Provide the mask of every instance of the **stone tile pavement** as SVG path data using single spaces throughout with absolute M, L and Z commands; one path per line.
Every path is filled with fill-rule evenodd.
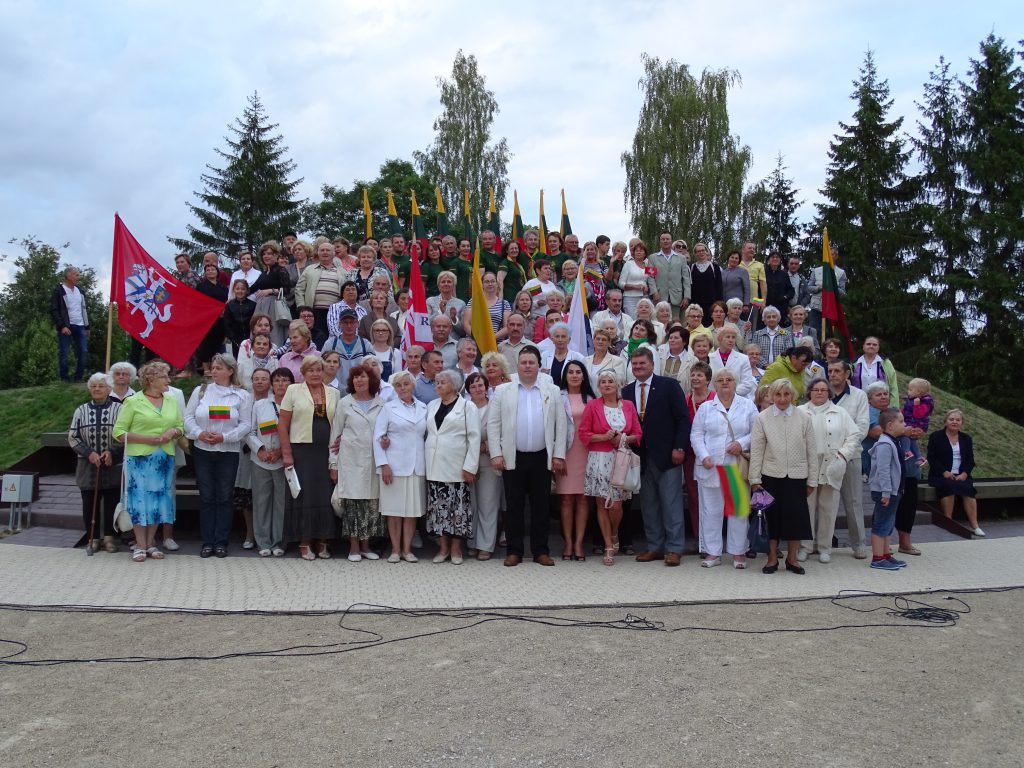
M 125 552 L 87 557 L 82 549 L 29 546 L 0 546 L 0 603 L 37 605 L 154 606 L 238 611 L 339 610 L 359 603 L 413 609 L 547 607 L 570 605 L 620 605 L 834 596 L 844 589 L 889 592 L 953 590 L 1024 585 L 1024 538 L 921 543 L 922 557 L 906 557 L 909 567 L 897 573 L 871 570 L 867 561 L 854 560 L 848 550 L 838 551 L 828 566 L 810 558 L 805 577 L 782 572 L 768 576 L 761 573 L 762 555 L 745 571 L 734 570 L 727 560 L 720 568 L 702 569 L 696 556 L 685 557 L 680 568 L 666 568 L 662 563 L 640 564 L 623 555 L 612 568 L 591 557 L 584 563 L 558 562 L 555 568 L 543 568 L 528 561 L 515 568 L 504 568 L 499 557 L 483 564 L 472 559 L 459 566 L 429 562 L 390 564 L 383 561 L 352 563 L 343 558 L 308 563 L 293 557 L 269 560 L 247 557 L 202 560 L 191 555 L 169 554 L 165 560 L 133 563 Z

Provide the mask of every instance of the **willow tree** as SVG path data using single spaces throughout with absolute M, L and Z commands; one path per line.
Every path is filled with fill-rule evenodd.
M 451 79 L 437 78 L 443 111 L 433 124 L 436 135 L 433 144 L 423 152 L 414 152 L 414 158 L 422 177 L 436 180 L 447 209 L 458 220 L 463 209 L 463 190 L 468 188 L 474 207 L 475 226 L 479 227 L 479 216 L 486 210 L 489 186 L 493 186 L 498 209 L 502 208 L 508 184 L 508 164 L 512 156 L 505 138 L 491 142 L 491 129 L 495 116 L 500 110 L 493 91 L 486 89 L 486 79 L 479 73 L 475 56 L 465 56 L 460 48 L 454 60 Z
M 633 229 L 648 242 L 655 241 L 662 230 L 668 230 L 679 236 L 709 242 L 716 251 L 728 246 L 737 227 L 742 206 L 745 179 L 751 163 L 751 150 L 730 133 L 727 99 L 729 89 L 741 81 L 735 70 L 704 70 L 699 79 L 694 77 L 687 66 L 670 59 L 666 63 L 645 54 L 642 58 L 645 72 L 638 85 L 645 94 L 631 151 L 623 153 L 621 159 L 626 175 L 624 198 Z

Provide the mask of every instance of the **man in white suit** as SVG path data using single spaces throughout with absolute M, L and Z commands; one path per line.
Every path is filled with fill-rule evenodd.
M 488 410 L 487 436 L 493 470 L 502 473 L 506 499 L 505 523 L 507 546 L 506 566 L 516 566 L 522 561 L 524 550 L 524 510 L 527 497 L 530 503 L 530 530 L 531 550 L 534 562 L 546 566 L 554 566 L 548 546 L 551 471 L 561 475 L 565 470 L 567 421 L 560 390 L 540 377 L 540 354 L 536 347 L 528 346 L 519 351 L 517 379 L 497 387 Z

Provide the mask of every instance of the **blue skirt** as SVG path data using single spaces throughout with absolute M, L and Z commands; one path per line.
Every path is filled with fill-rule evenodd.
M 133 524 L 142 526 L 175 522 L 174 497 L 174 457 L 159 449 L 146 456 L 130 456 L 125 459 L 127 479 L 125 495 L 128 508 Z

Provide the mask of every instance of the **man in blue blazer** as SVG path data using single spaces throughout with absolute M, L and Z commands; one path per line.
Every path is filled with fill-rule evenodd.
M 664 559 L 667 566 L 679 566 L 684 543 L 682 472 L 685 451 L 689 446 L 690 420 L 684 396 L 678 382 L 671 378 L 654 375 L 654 358 L 650 349 L 641 347 L 632 355 L 631 366 L 635 381 L 623 389 L 622 396 L 635 404 L 643 429 L 643 436 L 639 448 L 642 464 L 642 476 L 640 494 L 647 549 L 635 558 L 639 563 Z

